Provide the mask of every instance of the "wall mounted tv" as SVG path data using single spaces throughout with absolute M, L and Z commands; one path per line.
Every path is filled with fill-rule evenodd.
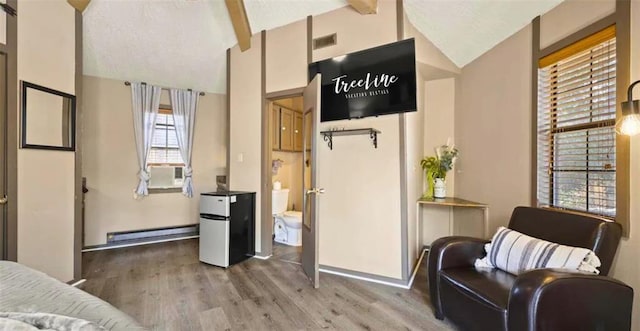
M 322 74 L 321 101 L 321 122 L 346 119 L 352 119 L 398 113 L 416 111 L 416 83 L 415 44 L 413 38 L 313 63 L 309 65 L 309 80 L 318 73 Z

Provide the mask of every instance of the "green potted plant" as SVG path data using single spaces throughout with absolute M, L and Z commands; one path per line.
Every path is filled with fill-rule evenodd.
M 427 187 L 424 197 L 444 198 L 446 196 L 445 185 L 446 175 L 453 167 L 459 153 L 457 149 L 453 146 L 448 144 L 440 146 L 435 149 L 436 155 L 426 157 L 421 160 L 421 166 L 425 172 Z

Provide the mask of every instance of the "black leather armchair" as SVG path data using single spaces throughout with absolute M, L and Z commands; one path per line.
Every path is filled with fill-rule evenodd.
M 446 318 L 462 330 L 480 330 L 484 331 L 503 330 L 517 331 L 550 330 L 630 330 L 633 295 L 633 289 L 622 282 L 606 276 L 610 270 L 621 236 L 621 228 L 619 224 L 598 218 L 537 208 L 517 207 L 511 217 L 509 228 L 537 238 L 566 245 L 592 249 L 602 262 L 600 275 L 567 272 L 550 269 L 533 270 L 516 276 L 497 269 L 477 270 L 473 266 L 476 259 L 484 257 L 484 244 L 489 241 L 467 237 L 447 237 L 436 240 L 432 245 L 428 258 L 428 276 L 430 296 L 435 316 L 439 319 Z

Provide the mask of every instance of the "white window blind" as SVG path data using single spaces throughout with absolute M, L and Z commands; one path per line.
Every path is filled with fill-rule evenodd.
M 537 168 L 537 199 L 540 206 L 552 207 L 590 213 L 611 218 L 616 217 L 616 135 L 615 130 L 616 108 L 616 37 L 610 37 L 572 55 L 538 69 Z
M 148 163 L 151 165 L 161 165 L 165 164 L 178 165 L 184 164 L 180 153 L 172 114 L 164 111 L 158 114 L 154 133 L 152 141 L 152 147 L 148 159 Z

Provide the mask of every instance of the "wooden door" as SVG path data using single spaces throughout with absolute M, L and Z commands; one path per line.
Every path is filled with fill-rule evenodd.
M 294 112 L 291 110 L 283 107 L 281 108 L 280 117 L 281 128 L 280 135 L 280 146 L 281 150 L 290 151 L 294 150 L 293 141 L 293 130 Z
M 281 129 L 280 118 L 280 107 L 272 103 L 271 104 L 272 123 L 271 127 L 272 143 L 272 150 L 280 150 L 280 133 Z
M 317 173 L 318 169 L 317 164 L 318 127 L 320 112 L 320 74 L 317 75 L 304 90 L 304 124 L 303 133 L 305 137 L 303 149 L 303 202 L 302 243 L 302 259 L 301 264 L 304 272 L 309 278 L 312 284 L 315 288 L 319 288 L 319 217 L 318 219 L 319 195 L 325 191 L 318 187 L 317 178 Z M 310 144 L 306 144 L 307 140 Z M 309 163 L 309 167 L 305 166 Z
M 302 151 L 303 149 L 304 138 L 303 135 L 303 116 L 301 113 L 295 112 L 294 115 L 293 135 L 294 137 L 293 139 L 294 151 Z

